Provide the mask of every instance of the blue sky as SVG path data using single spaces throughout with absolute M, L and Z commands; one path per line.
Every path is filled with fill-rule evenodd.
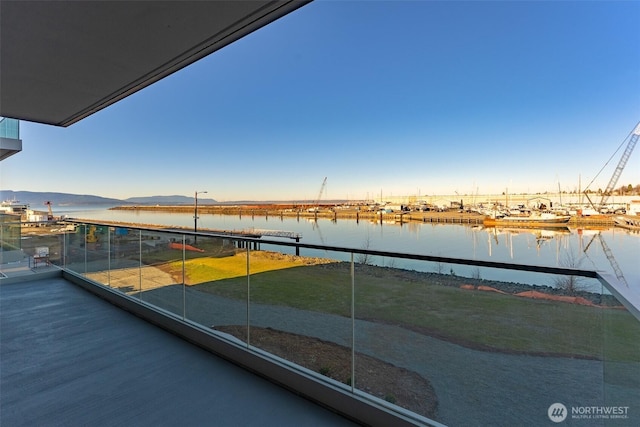
M 192 195 L 196 189 L 219 201 L 315 199 L 325 176 L 328 182 L 322 197 L 358 199 L 377 196 L 533 192 L 574 191 L 590 182 L 610 158 L 614 157 L 590 188 L 605 188 L 623 151 L 613 154 L 640 119 L 640 2 L 568 1 L 561 2 L 316 1 L 169 77 L 66 129 L 21 122 L 22 152 L 2 162 L 2 190 L 53 191 L 121 198 L 155 195 Z M 618 184 L 640 184 L 640 148 L 636 148 Z

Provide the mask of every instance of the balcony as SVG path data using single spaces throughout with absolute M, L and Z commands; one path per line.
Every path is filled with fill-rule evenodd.
M 22 149 L 22 142 L 20 138 L 19 125 L 19 120 L 8 118 L 0 117 L 0 161 L 5 159 L 21 151 Z
M 637 403 L 640 390 L 640 316 L 637 295 L 614 279 L 589 270 L 539 267 L 324 246 L 248 237 L 90 223 L 66 223 L 22 241 L 22 248 L 4 252 L 0 288 L 2 308 L 2 424 L 85 423 L 187 424 L 250 425 L 345 425 L 351 422 L 374 425 L 545 425 L 564 417 L 575 423 L 588 420 L 589 425 L 636 425 L 640 412 Z M 442 272 L 443 263 L 513 271 L 527 271 L 553 287 L 522 283 L 491 282 Z M 582 285 L 578 293 L 567 290 L 571 283 Z

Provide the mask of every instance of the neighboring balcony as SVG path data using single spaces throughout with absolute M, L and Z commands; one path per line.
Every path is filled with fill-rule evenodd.
M 1 161 L 22 150 L 22 142 L 19 133 L 19 120 L 0 117 L 0 161 Z
M 86 380 L 65 377 L 64 372 L 74 365 L 85 372 L 87 385 L 96 377 L 117 395 L 87 400 L 83 415 L 72 405 L 62 421 L 91 420 L 92 412 L 118 421 L 120 413 L 106 411 L 98 402 L 128 406 L 116 390 L 139 390 L 140 384 L 148 384 L 148 393 L 130 395 L 129 409 L 145 420 L 156 392 L 175 387 L 176 401 L 156 406 L 166 410 L 184 398 L 183 382 L 204 393 L 233 392 L 235 403 L 189 407 L 195 420 L 221 410 L 220 426 L 254 399 L 272 406 L 278 425 L 334 424 L 352 421 L 374 425 L 549 425 L 564 416 L 570 424 L 589 419 L 589 425 L 636 425 L 640 419 L 640 315 L 636 289 L 628 289 L 612 278 L 590 270 L 540 267 L 315 245 L 205 233 L 194 234 L 187 231 L 116 227 L 98 223 L 68 223 L 26 241 L 19 250 L 6 253 L 0 290 L 2 298 L 2 390 L 11 390 L 10 399 L 2 392 L 2 424 L 22 419 L 7 409 L 17 403 L 54 417 L 62 395 L 48 389 L 19 388 L 20 372 L 4 365 L 12 361 L 32 359 L 53 378 L 48 384 L 61 392 Z M 203 386 L 200 378 L 216 378 L 218 358 L 190 363 L 188 355 L 162 365 L 175 351 L 199 352 L 137 319 L 129 317 L 82 292 L 72 283 L 334 412 L 329 412 L 293 395 L 260 401 L 254 389 L 275 386 L 246 380 L 243 370 L 226 376 L 223 384 Z M 539 285 L 481 280 L 486 270 L 531 271 Z M 78 363 L 62 363 L 53 348 L 67 355 L 54 338 L 73 326 Z M 479 273 L 471 278 L 448 274 L 443 265 L 472 265 Z M 129 362 L 134 369 L 107 379 L 103 371 Z M 92 365 L 92 357 L 100 346 L 97 336 L 105 336 L 104 357 Z M 59 276 L 30 283 L 26 278 L 35 272 Z M 7 325 L 24 325 L 21 334 L 3 332 Z M 37 349 L 32 356 L 10 352 L 26 352 L 27 344 Z M 160 366 L 174 366 L 169 380 Z M 250 425 L 272 425 L 261 417 Z

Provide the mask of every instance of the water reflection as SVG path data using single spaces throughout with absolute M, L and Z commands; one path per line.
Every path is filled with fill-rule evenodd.
M 301 243 L 332 245 L 356 249 L 371 249 L 397 252 L 558 267 L 565 266 L 567 258 L 582 260 L 582 267 L 601 271 L 617 276 L 621 273 L 630 287 L 640 288 L 640 265 L 637 261 L 637 255 L 640 251 L 640 235 L 621 228 L 516 229 L 512 228 L 417 222 L 373 223 L 367 221 L 319 219 L 310 221 L 293 217 L 237 216 L 201 214 L 198 225 L 203 229 L 240 230 L 251 228 L 288 231 L 302 234 Z M 185 226 L 193 226 L 192 214 L 121 211 L 102 210 L 74 212 L 73 217 L 81 218 L 151 224 Z M 487 278 L 502 280 L 518 280 L 526 283 L 537 282 L 540 278 L 527 276 L 534 273 L 502 272 L 494 270 L 486 273 Z M 460 275 L 477 275 L 477 271 L 467 271 L 458 266 L 444 266 L 445 272 L 451 270 Z M 406 268 L 415 267 L 409 264 Z

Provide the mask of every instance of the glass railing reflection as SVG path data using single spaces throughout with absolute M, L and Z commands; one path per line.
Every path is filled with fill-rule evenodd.
M 25 268 L 37 270 L 44 267 L 48 267 L 53 265 L 62 266 L 64 262 L 64 243 L 65 235 L 63 230 L 55 224 L 48 224 L 36 222 L 26 223 L 14 222 L 16 223 L 3 223 L 2 247 L 3 255 L 6 254 L 8 262 L 15 261 L 21 261 Z M 12 230 L 5 236 L 6 229 Z
M 185 249 L 185 265 L 184 269 L 185 285 L 185 318 L 200 324 L 207 328 L 212 328 L 216 325 L 230 323 L 242 325 L 246 324 L 246 308 L 247 272 L 245 251 L 237 247 L 234 240 L 222 237 L 198 236 L 197 240 L 193 239 L 187 239 Z M 224 292 L 223 289 L 233 288 L 233 292 Z
M 85 224 L 77 224 L 74 233 L 67 234 L 65 241 L 65 267 L 79 274 L 83 274 L 87 272 L 87 263 L 88 261 L 86 243 L 86 238 L 89 226 Z
M 135 296 L 139 295 L 140 281 L 140 243 L 141 231 L 122 227 L 109 227 L 109 239 L 106 243 L 109 247 L 109 252 L 110 256 L 109 261 L 109 282 L 106 284 L 114 289 L 127 294 Z
M 302 257 L 274 251 L 251 251 L 250 255 L 249 320 L 249 344 L 344 384 L 350 384 L 352 335 L 351 309 L 352 291 L 349 264 L 336 261 L 339 255 L 328 250 L 323 257 Z
M 639 323 L 593 279 L 580 281 L 580 287 L 590 291 L 565 290 L 543 284 L 535 287 L 507 282 L 494 282 L 460 276 L 363 266 L 356 269 L 356 340 L 355 386 L 359 389 L 371 388 L 370 382 L 380 382 L 385 390 L 378 397 L 446 424 L 525 425 L 536 419 L 544 424 L 549 405 L 556 401 L 575 406 L 622 404 L 640 390 L 636 385 L 634 392 L 616 400 L 609 400 L 602 387 L 606 363 L 624 359 L 637 375 L 640 359 L 637 351 L 640 338 Z M 371 357 L 376 361 L 390 363 L 397 374 L 378 377 L 379 370 L 370 368 L 374 362 Z M 614 329 L 625 332 L 626 336 L 615 338 L 603 320 L 615 316 L 617 323 Z M 548 275 L 546 283 L 554 283 L 555 278 Z M 505 405 L 513 409 L 505 412 Z

